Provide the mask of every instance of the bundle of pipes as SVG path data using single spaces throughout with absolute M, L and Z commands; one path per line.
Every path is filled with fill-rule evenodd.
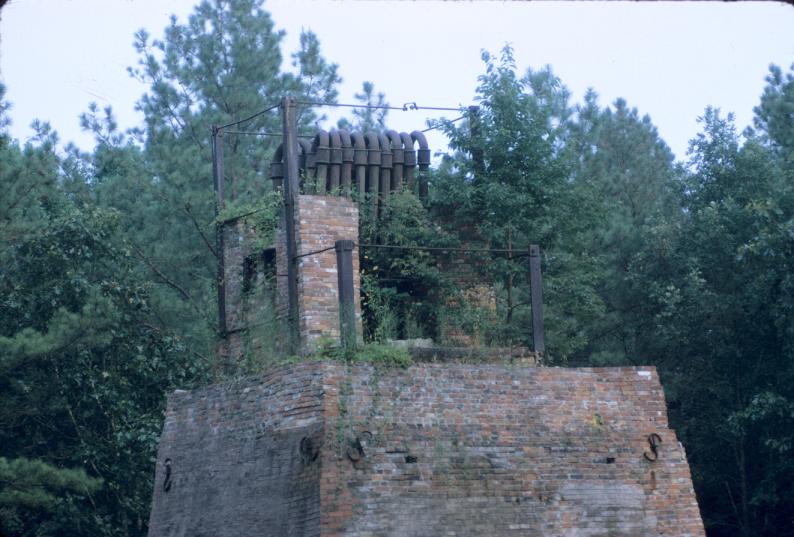
M 352 196 L 356 193 L 368 195 L 359 197 L 360 200 L 368 199 L 377 215 L 379 202 L 385 204 L 390 193 L 405 188 L 417 192 L 421 199 L 426 200 L 428 192 L 427 179 L 422 174 L 416 175 L 417 164 L 420 172 L 427 171 L 430 163 L 430 151 L 424 133 L 415 130 L 410 134 L 390 130 L 385 133 L 349 133 L 344 130 L 332 130 L 328 132 L 321 130 L 314 137 L 311 143 L 303 138 L 299 140 L 300 191 L 307 194 Z M 284 175 L 283 144 L 275 152 L 271 165 L 271 177 L 274 189 L 279 191 L 283 186 Z M 413 147 L 418 144 L 418 151 Z

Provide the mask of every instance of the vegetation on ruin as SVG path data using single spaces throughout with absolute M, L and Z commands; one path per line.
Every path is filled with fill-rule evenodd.
M 772 65 L 750 129 L 738 133 L 729 112 L 706 108 L 685 160 L 676 160 L 650 120 L 623 100 L 601 105 L 595 91 L 573 104 L 563 82 L 547 67 L 520 73 L 508 47 L 497 56 L 486 54 L 478 88 L 479 122 L 441 123 L 452 149 L 429 174 L 430 200 L 425 204 L 408 191 L 392 197 L 382 219 L 362 222 L 362 240 L 409 246 L 485 246 L 525 251 L 530 243 L 542 245 L 548 362 L 554 365 L 656 365 L 664 382 L 672 424 L 686 448 L 709 536 L 765 537 L 790 533 L 794 517 L 794 73 Z M 313 101 L 335 102 L 338 66 L 323 58 L 316 36 L 303 33 L 291 73 L 281 71 L 281 35 L 257 0 L 202 2 L 187 23 L 170 22 L 160 40 L 142 31 L 135 38 L 141 62 L 130 73 L 149 84 L 139 103 L 145 122 L 128 131 L 118 129 L 111 110 L 89 106 L 81 123 L 96 136 L 97 147 L 89 154 L 61 144 L 45 122 L 35 122 L 37 135 L 23 145 L 6 134 L 6 107 L 0 86 L 0 502 L 0 534 L 7 536 L 146 536 L 156 450 L 167 392 L 219 380 L 212 359 L 216 337 L 216 261 L 209 126 L 235 120 L 271 105 L 288 93 Z M 493 283 L 495 307 L 466 307 L 449 269 L 452 254 L 371 250 L 361 256 L 366 345 L 354 357 L 397 368 L 411 365 L 406 352 L 382 345 L 387 339 L 425 337 L 451 341 L 450 326 L 475 334 L 483 345 L 527 345 L 531 342 L 526 257 L 480 253 L 469 257 L 476 278 Z M 246 217 L 265 234 L 279 210 L 270 189 L 268 164 L 277 140 L 228 135 L 225 141 L 229 205 L 219 218 Z M 362 108 L 345 121 L 356 128 L 388 125 L 388 117 Z M 281 122 L 275 112 L 251 120 L 249 130 L 279 131 Z M 385 96 L 366 83 L 359 97 L 362 103 L 385 103 Z M 306 109 L 299 122 L 307 130 L 320 118 Z

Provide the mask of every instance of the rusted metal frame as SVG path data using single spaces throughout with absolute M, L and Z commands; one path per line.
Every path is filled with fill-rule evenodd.
M 540 250 L 538 245 L 530 245 L 529 254 L 530 286 L 533 347 L 533 351 L 540 353 L 545 353 L 545 343 L 543 311 L 542 287 Z
M 285 177 L 284 186 L 285 226 L 288 288 L 288 331 L 289 339 L 287 347 L 290 354 L 296 354 L 300 347 L 300 337 L 298 323 L 298 291 L 297 241 L 295 223 L 295 211 L 297 198 L 299 191 L 299 178 L 297 129 L 294 98 L 286 97 L 282 102 L 283 140 L 283 152 Z
M 227 332 L 226 313 L 226 296 L 225 273 L 223 228 L 223 224 L 216 219 L 224 207 L 223 162 L 223 132 L 221 128 L 213 125 L 212 132 L 213 183 L 216 195 L 215 208 L 216 223 L 215 227 L 216 237 L 216 249 L 218 260 L 217 275 L 218 331 L 221 338 L 226 337 Z
M 335 247 L 337 260 L 338 290 L 340 329 L 340 344 L 346 355 L 353 352 L 357 343 L 355 312 L 352 254 L 355 245 L 353 240 L 336 240 Z

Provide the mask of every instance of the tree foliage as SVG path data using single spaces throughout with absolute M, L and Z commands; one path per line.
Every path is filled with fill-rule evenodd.
M 144 535 L 151 492 L 151 471 L 164 410 L 166 392 L 176 386 L 199 382 L 209 364 L 189 352 L 171 330 L 152 315 L 149 300 L 150 285 L 135 271 L 132 253 L 119 228 L 121 218 L 116 210 L 94 207 L 78 207 L 62 188 L 66 165 L 55 152 L 56 137 L 42 125 L 38 142 L 21 148 L 4 134 L 0 136 L 0 158 L 5 163 L 0 178 L 7 194 L 2 201 L 0 227 L 0 396 L 0 511 L 0 530 L 5 535 Z
M 548 362 L 573 365 L 650 364 L 658 367 L 666 390 L 671 420 L 688 452 L 700 506 L 710 536 L 764 537 L 791 533 L 794 506 L 794 190 L 794 74 L 772 65 L 751 128 L 738 134 L 731 115 L 707 107 L 685 163 L 676 161 L 650 119 L 621 99 L 603 108 L 593 90 L 578 105 L 550 67 L 519 73 L 509 46 L 497 57 L 484 53 L 485 70 L 476 89 L 479 110 L 458 123 L 440 121 L 452 149 L 429 174 L 430 199 L 422 202 L 408 190 L 391 195 L 376 218 L 363 214 L 362 242 L 414 248 L 400 251 L 362 247 L 363 308 L 367 340 L 428 336 L 444 342 L 448 326 L 481 333 L 481 344 L 531 345 L 530 301 L 526 251 L 530 243 L 542 246 Z M 12 536 L 138 536 L 146 533 L 154 459 L 167 391 L 211 381 L 215 338 L 216 232 L 217 220 L 246 213 L 266 238 L 280 207 L 269 186 L 268 165 L 278 138 L 246 136 L 234 131 L 279 132 L 278 112 L 264 111 L 289 93 L 304 101 L 335 102 L 338 67 L 323 58 L 317 36 L 305 31 L 286 71 L 282 69 L 282 36 L 259 0 L 204 0 L 185 23 L 172 19 L 160 40 L 141 30 L 134 39 L 140 62 L 129 72 L 148 87 L 138 103 L 144 123 L 126 132 L 119 129 L 111 109 L 91 105 L 80 120 L 98 142 L 90 154 L 69 146 L 62 151 L 48 123 L 34 121 L 35 137 L 22 147 L 5 133 L 7 105 L 0 87 L 0 534 Z M 363 130 L 384 130 L 386 97 L 367 81 L 356 98 L 363 106 L 338 125 Z M 226 207 L 218 214 L 212 186 L 210 128 L 245 119 L 224 132 Z M 453 268 L 461 264 L 492 289 L 496 307 L 457 309 L 468 300 Z M 489 247 L 510 252 L 459 255 L 415 248 Z M 299 129 L 313 128 L 322 107 L 300 108 Z M 403 355 L 383 349 L 384 360 L 407 365 Z
M 593 225 L 595 207 L 582 188 L 571 180 L 571 166 L 565 150 L 572 110 L 568 102 L 569 92 L 549 68 L 527 72 L 522 78 L 517 74 L 511 49 L 506 46 L 498 60 L 485 53 L 486 73 L 480 77 L 478 89 L 479 113 L 462 126 L 446 124 L 445 128 L 455 153 L 447 156 L 433 183 L 435 208 L 467 242 L 496 249 L 515 249 L 516 255 L 495 255 L 481 266 L 484 273 L 499 289 L 497 304 L 503 333 L 496 338 L 502 343 L 530 344 L 527 258 L 518 255 L 526 252 L 531 244 L 541 244 L 544 251 L 544 288 L 546 321 L 551 347 L 548 355 L 561 363 L 585 343 L 580 325 L 601 312 L 602 305 L 594 291 L 592 273 L 598 263 L 583 249 L 584 232 Z

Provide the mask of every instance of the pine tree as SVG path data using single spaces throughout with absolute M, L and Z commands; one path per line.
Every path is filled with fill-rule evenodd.
M 630 269 L 633 258 L 651 238 L 648 227 L 660 219 L 672 222 L 678 217 L 677 193 L 680 189 L 679 170 L 674 166 L 672 152 L 659 136 L 648 115 L 640 117 L 637 109 L 630 109 L 624 99 L 617 99 L 613 108 L 599 109 L 596 92 L 589 90 L 585 97 L 585 102 L 577 107 L 576 120 L 572 123 L 569 147 L 574 165 L 574 180 L 596 201 L 600 224 L 591 229 L 587 249 L 589 254 L 600 259 L 603 264 L 602 278 L 598 283 L 598 292 L 605 305 L 605 314 L 587 327 L 592 342 L 579 354 L 578 360 L 597 363 L 638 363 L 636 344 L 637 332 L 648 332 L 653 327 L 637 322 L 644 318 L 636 313 L 643 308 L 643 292 L 632 287 Z
M 56 154 L 57 138 L 45 124 L 37 123 L 37 139 L 21 147 L 0 131 L 0 192 L 0 380 L 0 533 L 10 536 L 59 535 L 145 535 L 151 492 L 151 466 L 163 418 L 166 392 L 178 385 L 186 386 L 206 378 L 207 364 L 184 348 L 182 341 L 161 325 L 150 309 L 149 287 L 134 268 L 132 253 L 120 230 L 121 217 L 116 210 L 75 204 L 74 197 L 64 190 L 69 176 L 77 172 Z
M 138 66 L 130 69 L 130 74 L 150 86 L 137 105 L 146 118 L 143 126 L 125 134 L 117 132 L 110 110 L 103 116 L 93 107 L 83 118 L 84 125 L 96 134 L 98 148 L 90 158 L 94 177 L 90 195 L 100 205 L 119 209 L 141 272 L 159 283 L 153 295 L 153 306 L 164 326 L 176 327 L 187 337 L 192 349 L 205 355 L 213 352 L 217 322 L 215 293 L 218 252 L 215 243 L 215 197 L 213 193 L 211 127 L 241 120 L 278 103 L 288 93 L 303 101 L 332 102 L 336 99 L 337 67 L 322 58 L 317 37 L 308 31 L 300 36 L 300 49 L 292 55 L 295 72 L 282 72 L 280 46 L 284 33 L 274 30 L 274 22 L 258 0 L 203 2 L 183 25 L 172 19 L 162 39 L 152 39 L 144 29 L 137 33 L 135 46 L 140 58 Z M 239 131 L 281 133 L 280 115 L 276 109 L 226 130 L 223 139 L 227 215 L 254 210 L 270 189 L 269 162 L 280 138 L 235 134 Z M 312 107 L 300 109 L 299 129 L 308 130 L 320 117 Z

